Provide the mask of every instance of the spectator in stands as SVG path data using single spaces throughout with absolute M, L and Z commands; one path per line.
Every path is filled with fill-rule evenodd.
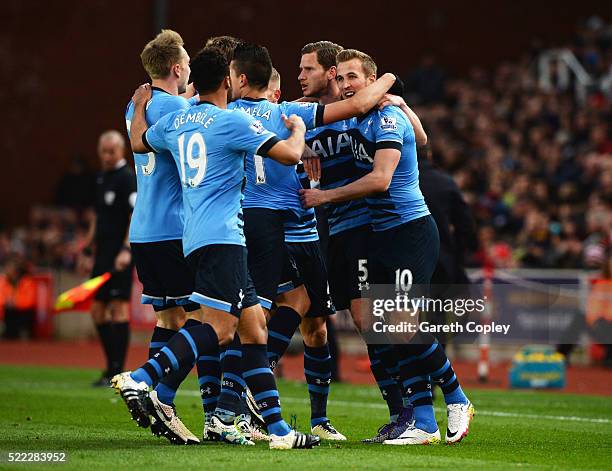
M 36 304 L 36 283 L 30 274 L 29 265 L 20 255 L 12 254 L 6 263 L 4 273 L 0 278 L 0 308 L 4 313 L 4 322 L 5 326 L 4 337 L 8 339 L 33 338 Z

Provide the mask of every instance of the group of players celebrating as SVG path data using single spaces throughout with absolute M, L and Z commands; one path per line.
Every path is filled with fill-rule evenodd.
M 138 195 L 130 227 L 131 250 L 143 288 L 142 302 L 152 304 L 157 316 L 147 362 L 135 371 L 121 373 L 111 380 L 138 425 L 181 445 L 201 442 L 182 423 L 173 405 L 176 391 L 195 364 L 197 369 L 204 412 L 203 441 L 216 440 L 247 446 L 266 439 L 271 449 L 311 448 L 324 440 L 347 440 L 327 418 L 327 401 L 332 374 L 325 319 L 337 309 L 349 309 L 359 331 L 367 328 L 367 293 L 362 288 L 371 284 L 395 285 L 398 274 L 408 273 L 414 284 L 428 285 L 440 250 L 437 229 L 419 189 L 416 144 L 427 140 L 420 121 L 399 96 L 386 93 L 397 88 L 396 76 L 388 73 L 377 79 L 377 67 L 369 55 L 324 40 L 305 45 L 301 52 L 299 80 L 304 97 L 295 102 L 279 102 L 280 80 L 266 48 L 227 36 L 211 38 L 191 61 L 178 33 L 166 29 L 146 45 L 140 57 L 152 83 L 137 88 L 125 115 L 136 167 Z M 389 409 L 390 421 L 364 442 L 397 445 L 440 443 L 440 434 L 433 410 L 431 383 L 440 384 L 447 406 L 446 443 L 456 443 L 467 435 L 474 409 L 462 390 L 444 350 L 430 334 L 420 332 L 407 342 L 368 345 L 371 369 Z M 283 419 L 273 371 L 299 326 L 304 340 L 304 368 L 311 404 L 311 431 L 307 435 L 292 429 Z M 314 207 L 325 204 L 330 236 L 327 258 L 321 254 Z

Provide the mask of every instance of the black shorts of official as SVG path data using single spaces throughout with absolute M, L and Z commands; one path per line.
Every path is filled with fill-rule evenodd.
M 335 308 L 329 293 L 326 265 L 320 249 L 319 241 L 313 241 L 311 242 L 290 242 L 286 243 L 289 253 L 296 264 L 299 272 L 299 279 L 291 281 L 279 286 L 278 295 L 288 291 L 304 283 L 310 300 L 310 308 L 305 317 L 323 317 L 335 314 Z
M 327 263 L 330 293 L 336 309 L 340 310 L 349 309 L 351 300 L 361 298 L 361 288 L 366 281 L 363 268 L 367 267 L 370 226 L 366 225 L 344 231 L 329 237 Z
M 229 244 L 213 244 L 198 248 L 187 256 L 187 261 L 195 275 L 194 280 L 194 289 L 191 295 L 190 300 L 201 305 L 227 312 L 239 317 L 241 310 L 256 305 L 259 301 L 254 286 L 247 269 L 247 251 L 244 246 Z
M 138 276 L 143 286 L 143 292 L 141 298 L 141 304 L 151 304 L 158 311 L 181 305 L 188 312 L 196 309 L 200 306 L 188 300 L 194 289 L 194 273 L 184 257 L 181 239 L 143 243 L 132 243 L 131 248 L 133 260 L 135 264 Z
M 396 271 L 410 270 L 412 277 L 412 285 L 420 289 L 420 294 L 427 295 L 425 291 L 429 285 L 438 260 L 440 243 L 437 226 L 432 216 L 428 215 L 408 222 L 384 231 L 371 232 L 369 243 L 368 270 L 369 276 L 368 280 L 369 284 L 388 285 L 396 285 Z
M 297 282 L 296 288 L 301 284 L 297 267 L 285 244 L 284 221 L 287 217 L 284 211 L 264 208 L 245 208 L 243 212 L 244 218 L 244 231 L 248 253 L 248 268 L 263 308 L 271 309 L 279 286 L 289 282 Z
M 113 272 L 111 278 L 97 292 L 94 299 L 103 302 L 107 302 L 114 300 L 129 301 L 131 296 L 131 292 L 133 280 L 132 275 L 133 266 L 132 264 L 124 270 L 120 272 L 114 272 L 115 260 L 123 246 L 124 241 L 122 240 L 99 242 L 97 243 L 94 261 L 94 266 L 91 275 L 92 278 L 103 274 L 107 272 Z

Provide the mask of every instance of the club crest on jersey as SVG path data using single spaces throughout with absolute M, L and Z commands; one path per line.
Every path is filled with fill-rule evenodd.
M 262 134 L 265 130 L 265 129 L 260 121 L 254 121 L 250 126 L 251 129 L 257 134 Z
M 397 122 L 396 118 L 392 117 L 384 116 L 381 119 L 380 124 L 380 128 L 383 130 L 397 130 Z

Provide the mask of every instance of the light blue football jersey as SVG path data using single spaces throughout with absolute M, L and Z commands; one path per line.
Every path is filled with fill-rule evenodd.
M 142 138 L 153 151 L 170 151 L 178 168 L 184 195 L 185 225 L 183 236 L 183 249 L 186 256 L 196 249 L 210 244 L 226 244 L 245 245 L 243 229 L 242 203 L 245 172 L 245 155 L 252 154 L 266 156 L 268 150 L 279 140 L 274 134 L 263 127 L 260 122 L 242 112 L 222 109 L 208 102 L 202 102 L 190 108 L 166 115 L 148 130 Z
M 137 183 L 137 197 L 131 220 L 129 238 L 130 242 L 143 243 L 177 239 L 181 239 L 183 232 L 183 203 L 179 176 L 171 154 L 164 151 L 157 154 L 153 152 L 140 154 L 134 153 L 134 158 Z M 172 95 L 158 87 L 152 87 L 152 97 L 146 107 L 145 117 L 149 126 L 155 123 L 164 115 L 177 110 L 187 109 L 190 105 L 184 98 Z M 131 100 L 127 107 L 125 115 L 127 130 L 129 135 L 134 108 Z
M 419 186 L 419 178 L 414 129 L 406 116 L 398 107 L 388 106 L 381 110 L 375 110 L 354 121 L 354 127 L 350 134 L 353 154 L 357 167 L 366 171 L 372 171 L 374 156 L 377 150 L 389 148 L 399 150 L 401 157 L 393 175 L 388 191 L 372 195 L 366 198 L 372 221 L 372 230 L 377 231 L 383 231 L 424 216 L 430 214 Z
M 295 165 L 287 166 L 275 161 L 262 159 L 259 155 L 251 155 L 247 155 L 247 182 L 245 191 L 244 208 L 265 208 L 279 210 L 293 210 L 297 216 L 303 213 L 298 191 L 302 188 L 297 174 Z M 290 137 L 290 132 L 285 126 L 281 117 L 282 113 L 288 116 L 295 114 L 303 119 L 307 129 L 311 129 L 322 123 L 324 106 L 314 103 L 285 102 L 278 104 L 272 103 L 263 98 L 259 99 L 243 98 L 230 103 L 229 108 L 242 110 L 260 122 L 264 128 L 276 134 L 281 140 Z

